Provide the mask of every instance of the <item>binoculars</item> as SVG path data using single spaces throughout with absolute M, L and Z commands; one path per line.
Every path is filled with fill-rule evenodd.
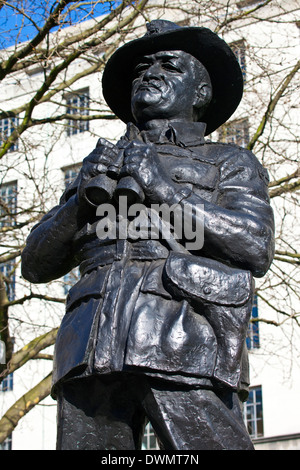
M 89 205 L 96 207 L 114 198 L 117 200 L 121 196 L 126 196 L 128 205 L 130 205 L 143 202 L 144 198 L 144 194 L 138 183 L 130 176 L 123 171 L 121 169 L 123 163 L 124 153 L 124 148 L 119 153 L 117 158 L 113 165 L 108 167 L 106 174 L 100 174 L 92 178 L 86 186 L 85 189 L 85 198 Z

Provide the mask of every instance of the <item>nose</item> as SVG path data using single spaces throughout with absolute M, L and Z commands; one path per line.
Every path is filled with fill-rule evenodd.
M 153 79 L 154 78 L 161 78 L 162 74 L 162 69 L 159 63 L 152 63 L 147 69 L 144 74 L 144 79 L 149 80 Z

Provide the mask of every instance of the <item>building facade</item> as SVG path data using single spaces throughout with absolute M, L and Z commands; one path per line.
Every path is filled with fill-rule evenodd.
M 31 286 L 21 278 L 19 261 L 15 258 L 5 260 L 7 246 L 11 246 L 15 236 L 18 247 L 22 246 L 30 229 L 40 215 L 57 203 L 62 192 L 78 173 L 83 158 L 92 151 L 100 136 L 115 143 L 124 131 L 124 124 L 115 119 L 88 119 L 93 110 L 104 107 L 101 91 L 101 73 L 95 73 L 79 79 L 55 98 L 41 105 L 37 112 L 36 118 L 66 114 L 67 118 L 59 120 L 54 124 L 48 123 L 30 129 L 15 142 L 1 161 L 0 192 L 0 227 L 3 239 L 0 250 L 0 270 L 10 306 L 11 334 L 14 338 L 14 351 L 18 350 L 33 338 L 58 326 L 64 313 L 64 299 L 68 290 L 78 277 L 76 269 L 63 278 L 47 285 Z M 286 322 L 274 317 L 271 302 L 257 291 L 247 341 L 250 359 L 251 385 L 248 401 L 243 404 L 245 422 L 257 450 L 283 450 L 300 449 L 300 410 L 297 399 L 300 391 L 299 329 L 292 320 Z M 254 101 L 260 99 L 263 104 L 270 78 L 259 81 L 258 66 L 262 71 L 266 53 L 276 55 L 271 62 L 282 62 L 283 71 L 293 58 L 299 57 L 299 24 L 296 20 L 296 2 L 287 2 L 292 5 L 286 17 L 280 9 L 269 6 L 266 14 L 269 20 L 255 16 L 251 21 L 243 20 L 233 29 L 228 28 L 223 35 L 232 46 L 242 68 L 245 84 L 245 98 L 231 120 L 208 138 L 234 143 L 242 147 L 248 146 L 257 123 Z M 13 432 L 1 445 L 2 450 L 55 450 L 56 430 L 56 403 L 49 395 L 21 419 Z M 21 397 L 40 380 L 51 372 L 52 363 L 49 358 L 54 350 L 52 346 L 5 378 L 0 386 L 0 403 L 1 417 Z M 2 83 L 1 109 L 5 111 L 17 108 L 41 85 L 44 72 L 43 67 L 29 68 L 16 73 Z M 3 143 L 13 132 L 23 115 L 0 119 L 0 138 Z M 208 21 L 214 26 L 213 18 L 186 17 L 183 13 L 179 23 L 206 26 Z M 144 449 L 157 449 L 157 443 L 150 424 L 146 429 L 143 445 Z M 263 150 L 258 156 L 276 178 L 289 170 L 274 168 Z M 239 15 L 263 2 L 246 0 L 234 3 Z M 79 58 L 67 69 L 70 76 L 79 73 L 84 65 Z M 257 282 L 262 291 L 274 283 L 272 270 L 265 279 Z M 289 31 L 290 40 L 288 49 L 283 49 L 282 44 L 287 22 L 294 28 Z M 159 17 L 179 22 L 176 14 L 167 8 Z M 282 209 L 274 206 L 275 218 L 282 220 Z M 293 223 L 293 212 L 288 215 Z M 93 60 L 100 56 L 94 53 Z M 284 291 L 281 300 L 284 306 Z

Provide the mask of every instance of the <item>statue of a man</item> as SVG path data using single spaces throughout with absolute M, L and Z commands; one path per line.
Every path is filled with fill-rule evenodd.
M 103 77 L 103 93 L 108 104 L 118 117 L 127 123 L 127 132 L 116 145 L 100 138 L 94 151 L 85 159 L 78 177 L 65 192 L 60 201 L 32 230 L 23 253 L 23 276 L 32 283 L 44 283 L 63 276 L 76 266 L 80 266 L 81 278 L 68 294 L 66 312 L 57 336 L 52 394 L 58 399 L 58 449 L 139 449 L 146 421 L 151 422 L 162 448 L 170 450 L 254 449 L 243 422 L 239 398 L 247 387 L 247 356 L 245 341 L 251 311 L 254 286 L 253 277 L 263 277 L 272 262 L 274 238 L 273 214 L 269 204 L 267 173 L 251 152 L 236 145 L 206 142 L 204 137 L 222 125 L 235 111 L 242 97 L 243 79 L 238 62 L 228 45 L 207 28 L 182 28 L 168 21 L 156 20 L 149 23 L 147 34 L 120 47 L 108 62 Z M 132 194 L 137 194 L 144 213 L 155 206 L 160 228 L 152 237 L 136 237 L 128 228 L 136 216 L 116 218 L 117 230 L 105 238 L 99 229 L 101 207 L 111 205 L 119 216 L 124 199 L 133 202 Z M 161 207 L 181 209 L 180 218 L 184 229 L 180 236 L 172 228 L 178 218 L 174 213 L 165 237 L 163 218 L 160 212 Z M 187 219 L 195 229 L 203 232 L 203 243 L 192 243 L 185 226 Z M 107 188 L 107 200 L 100 191 Z

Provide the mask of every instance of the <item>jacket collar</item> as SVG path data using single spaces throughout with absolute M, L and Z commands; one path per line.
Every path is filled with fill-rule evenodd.
M 181 147 L 187 147 L 196 146 L 204 143 L 204 137 L 206 128 L 206 124 L 201 122 L 183 123 L 185 122 L 174 122 L 170 124 L 166 132 L 159 129 L 148 131 L 141 131 L 131 122 L 127 124 L 127 130 L 125 136 L 125 138 L 131 141 L 136 139 L 144 141 L 146 143 L 157 143 L 155 144 L 172 143 Z

